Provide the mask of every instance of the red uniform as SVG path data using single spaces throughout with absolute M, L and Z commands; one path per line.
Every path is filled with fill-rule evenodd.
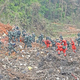
M 66 55 L 66 49 L 67 48 L 63 49 L 63 45 L 60 44 L 62 43 L 56 43 L 57 49 L 55 50 L 59 52 L 58 53 L 59 55 L 62 50 L 64 54 L 65 57 Z
M 63 41 L 60 43 L 64 43 L 64 45 L 66 48 L 67 51 L 67 41 L 66 40 L 62 40 Z
M 50 40 L 45 40 L 44 42 L 46 46 L 47 49 L 49 46 L 50 46 L 51 42 Z
M 73 40 L 71 40 L 71 43 L 73 52 L 76 52 L 76 48 L 75 44 Z

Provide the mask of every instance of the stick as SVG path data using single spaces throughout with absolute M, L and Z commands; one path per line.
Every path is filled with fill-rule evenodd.
M 71 73 L 72 76 L 77 80 L 77 77 Z

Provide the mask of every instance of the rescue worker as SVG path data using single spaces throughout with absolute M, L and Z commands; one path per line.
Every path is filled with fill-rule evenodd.
M 49 40 L 41 40 L 45 43 L 46 47 L 46 48 L 50 47 L 51 41 Z
M 21 33 L 18 27 L 16 27 L 16 38 L 18 41 L 19 43 L 20 41 L 20 37 Z
M 55 42 L 59 42 L 60 44 L 60 40 L 58 39 L 56 39 Z
M 70 49 L 70 42 L 66 40 L 67 44 L 67 48 Z
M 55 48 L 55 43 L 50 37 L 46 37 L 46 40 L 50 40 L 53 48 L 54 46 Z
M 60 41 L 64 39 L 63 38 L 61 34 L 60 37 L 59 35 Z
M 45 46 L 45 43 L 42 39 L 42 45 Z
M 73 52 L 76 53 L 76 47 L 74 42 L 71 38 L 71 43 Z
M 46 40 L 50 40 L 51 42 L 51 38 L 50 37 L 46 37 Z
M 30 34 L 28 37 L 27 47 L 32 47 L 31 42 L 32 44 L 32 38 Z
M 58 53 L 60 56 L 60 52 L 63 51 L 65 57 L 66 55 L 66 50 L 65 46 L 61 45 L 62 44 L 58 42 L 57 44 L 56 42 L 57 49 L 55 50 L 59 52 Z
M 50 45 L 52 42 L 52 41 L 50 37 L 45 37 L 47 38 L 45 39 L 50 41 Z
M 32 41 L 35 42 L 35 33 L 32 33 Z
M 44 37 L 43 34 L 40 34 L 39 38 L 38 36 L 38 40 L 40 41 L 40 45 L 41 44 Z
M 16 44 L 11 42 L 8 43 L 8 47 L 9 53 L 8 54 L 10 55 L 12 50 L 17 53 L 18 52 L 14 49 Z
M 12 37 L 12 41 L 16 42 L 16 37 L 17 33 L 15 27 L 11 32 Z
M 54 40 L 52 40 L 51 43 L 52 43 L 52 47 L 56 47 L 56 44 Z
M 39 40 L 37 38 L 36 43 L 39 43 Z
M 26 34 L 26 32 L 25 28 L 22 32 L 22 37 L 24 38 Z
M 80 37 L 79 37 L 75 40 L 77 40 L 78 47 L 80 43 Z
M 24 44 L 25 42 L 24 48 L 24 50 L 26 46 L 28 43 L 28 35 L 26 34 L 24 38 Z
M 8 31 L 8 33 L 9 43 L 12 39 L 12 36 L 11 31 Z
M 57 50 L 59 55 L 60 54 L 60 50 L 61 52 L 60 47 L 61 43 L 57 42 L 56 43 L 56 48 L 57 46 L 56 52 Z
M 64 46 L 67 51 L 67 41 L 66 40 L 62 40 L 61 43 L 62 45 L 62 42 Z
M 80 37 L 80 33 L 78 33 L 77 36 Z

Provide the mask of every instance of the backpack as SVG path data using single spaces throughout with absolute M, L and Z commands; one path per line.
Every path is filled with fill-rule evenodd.
M 66 49 L 65 45 L 64 47 L 63 45 L 63 49 Z

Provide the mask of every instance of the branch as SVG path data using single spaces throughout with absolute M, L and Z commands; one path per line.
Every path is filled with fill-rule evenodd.
M 0 15 L 7 4 L 6 3 L 10 0 L 6 0 L 1 9 L 0 13 Z

